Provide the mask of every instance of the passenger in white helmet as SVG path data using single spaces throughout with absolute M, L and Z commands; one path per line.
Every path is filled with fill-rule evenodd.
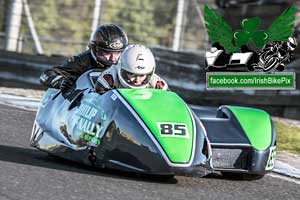
M 155 59 L 150 49 L 145 46 L 141 45 L 129 45 L 122 53 L 119 60 L 118 64 L 114 65 L 110 68 L 102 72 L 98 78 L 96 82 L 95 87 L 96 92 L 101 94 L 109 90 L 117 88 L 154 88 L 158 89 L 167 90 L 168 86 L 166 82 L 160 77 L 155 73 L 156 64 Z

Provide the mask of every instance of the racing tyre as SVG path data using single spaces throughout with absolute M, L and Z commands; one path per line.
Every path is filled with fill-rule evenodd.
M 255 65 L 248 65 L 248 67 L 247 67 L 249 71 L 254 71 L 255 69 Z
M 272 68 L 276 68 L 277 65 L 279 65 L 279 58 L 275 57 L 273 57 L 271 58 L 265 62 L 265 65 L 263 70 L 266 71 L 268 71 L 272 69 Z
M 279 71 L 284 71 L 285 66 L 281 64 L 275 69 Z

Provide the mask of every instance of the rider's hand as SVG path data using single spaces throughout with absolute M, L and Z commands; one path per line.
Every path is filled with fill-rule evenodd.
M 72 89 L 73 86 L 74 88 L 74 82 L 69 79 L 62 79 L 60 86 L 60 88 L 62 92 L 62 93 L 66 93 Z
M 40 79 L 40 83 L 45 86 L 48 87 L 59 89 L 60 87 L 60 85 L 62 80 L 62 76 L 55 73 L 51 70 L 47 70 L 41 74 Z
M 63 80 L 62 77 L 63 79 L 63 77 L 59 75 L 60 76 L 56 76 L 56 77 L 52 79 L 50 83 L 53 88 L 58 88 L 56 89 L 60 88 L 61 84 Z

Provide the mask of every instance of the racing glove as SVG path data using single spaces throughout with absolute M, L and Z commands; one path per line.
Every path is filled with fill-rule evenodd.
M 60 88 L 63 94 L 64 93 L 68 93 L 73 87 L 74 89 L 74 81 L 73 81 L 69 79 L 63 78 L 65 79 L 62 79 L 60 86 Z
M 40 77 L 40 83 L 45 86 L 48 87 L 59 89 L 62 81 L 62 77 L 61 75 L 57 75 L 57 74 L 50 70 L 48 70 L 43 73 L 42 74 Z

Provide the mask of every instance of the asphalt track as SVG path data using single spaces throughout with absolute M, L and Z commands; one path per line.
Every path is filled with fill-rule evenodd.
M 300 193 L 300 183 L 292 179 L 267 175 L 263 179 L 252 181 L 227 180 L 219 176 L 213 176 L 205 178 L 176 176 L 174 180 L 164 181 L 151 177 L 135 175 L 111 170 L 98 170 L 75 163 L 51 157 L 44 153 L 36 150 L 29 146 L 29 139 L 33 122 L 35 116 L 35 112 L 0 105 L 0 125 L 1 129 L 0 140 L 0 200 L 38 200 L 42 199 L 53 200 L 63 200 L 80 199 L 84 200 L 95 199 L 131 199 L 187 199 L 191 200 L 198 199 L 260 199 L 299 199 Z

